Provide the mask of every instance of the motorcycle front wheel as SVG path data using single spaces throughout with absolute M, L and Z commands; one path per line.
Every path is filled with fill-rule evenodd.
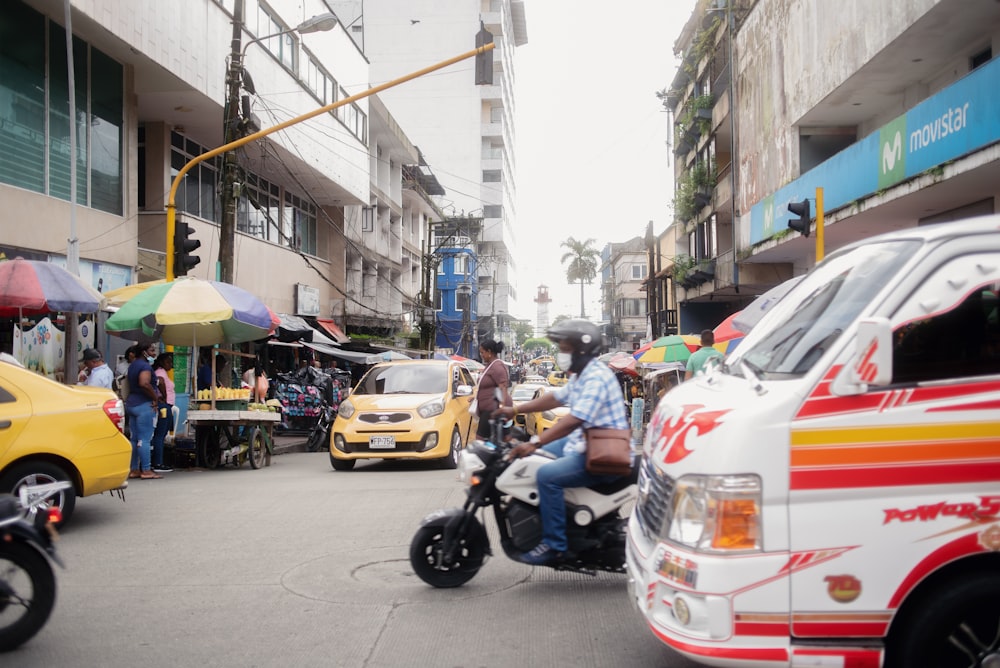
M 426 526 L 419 529 L 412 540 L 410 550 L 410 562 L 415 572 L 425 583 L 438 588 L 452 588 L 461 586 L 473 578 L 482 567 L 487 547 L 485 540 L 474 532 L 460 541 L 460 545 L 455 561 L 446 565 L 443 560 L 444 545 L 443 538 L 444 526 Z
M 55 600 L 55 578 L 49 561 L 37 550 L 22 542 L 0 542 L 0 651 L 9 651 L 21 645 L 35 635 L 45 624 L 54 606 Z

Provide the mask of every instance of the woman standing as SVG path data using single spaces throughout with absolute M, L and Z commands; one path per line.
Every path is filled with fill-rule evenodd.
M 476 397 L 479 420 L 477 431 L 477 437 L 481 439 L 487 439 L 491 436 L 489 420 L 493 411 L 500 407 L 495 395 L 496 388 L 500 388 L 502 393 L 504 406 L 513 406 L 509 390 L 509 377 L 506 365 L 498 358 L 504 347 L 504 343 L 488 339 L 481 342 L 479 349 L 480 359 L 486 367 L 480 378 Z
M 143 345 L 139 344 L 136 357 L 129 367 L 127 379 L 130 390 L 125 405 L 130 425 L 130 439 L 133 448 L 130 478 L 154 479 L 163 477 L 150 469 L 150 445 L 154 429 L 154 416 L 159 403 L 159 396 L 152 381 L 153 373 L 150 364 L 155 358 L 157 348 L 155 344 Z
M 159 473 L 172 471 L 173 469 L 164 465 L 164 443 L 166 435 L 173 428 L 173 416 L 172 409 L 175 402 L 175 392 L 174 383 L 168 374 L 173 368 L 173 353 L 165 352 L 158 355 L 152 366 L 158 395 L 158 416 L 151 442 L 152 456 L 152 470 Z

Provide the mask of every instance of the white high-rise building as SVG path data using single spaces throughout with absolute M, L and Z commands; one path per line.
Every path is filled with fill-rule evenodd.
M 494 35 L 493 85 L 475 85 L 475 63 L 473 58 L 382 92 L 380 97 L 431 166 L 446 195 L 438 200 L 443 211 L 452 216 L 482 217 L 482 230 L 477 241 L 478 268 L 476 305 L 481 334 L 493 335 L 497 314 L 509 313 L 511 303 L 517 299 L 513 258 L 515 209 L 514 102 L 513 96 L 514 48 L 527 42 L 524 6 L 520 0 L 365 0 L 362 4 L 333 3 L 343 22 L 356 21 L 351 32 L 370 62 L 370 85 L 376 86 L 473 49 L 481 25 Z

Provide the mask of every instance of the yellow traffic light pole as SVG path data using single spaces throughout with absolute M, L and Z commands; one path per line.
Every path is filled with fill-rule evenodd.
M 181 180 L 190 169 L 199 163 L 296 124 L 328 112 L 419 77 L 475 56 L 486 54 L 494 48 L 494 43 L 487 43 L 472 50 L 367 90 L 363 92 L 329 104 L 269 128 L 262 130 L 226 144 L 200 155 L 190 161 L 180 169 L 173 181 L 169 193 L 167 207 L 166 252 L 166 281 L 174 281 L 174 238 L 176 223 L 176 211 L 175 198 Z
M 816 187 L 816 263 L 819 263 L 824 257 L 824 212 L 823 187 Z

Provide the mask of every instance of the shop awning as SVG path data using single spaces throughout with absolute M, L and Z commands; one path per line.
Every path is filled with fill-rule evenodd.
M 317 318 L 316 321 L 318 325 L 338 343 L 347 343 L 351 340 L 335 323 L 332 319 Z
M 320 353 L 358 364 L 371 364 L 382 361 L 381 356 L 369 353 L 344 350 L 338 347 L 334 347 L 318 343 L 307 342 L 303 341 L 303 345 Z

